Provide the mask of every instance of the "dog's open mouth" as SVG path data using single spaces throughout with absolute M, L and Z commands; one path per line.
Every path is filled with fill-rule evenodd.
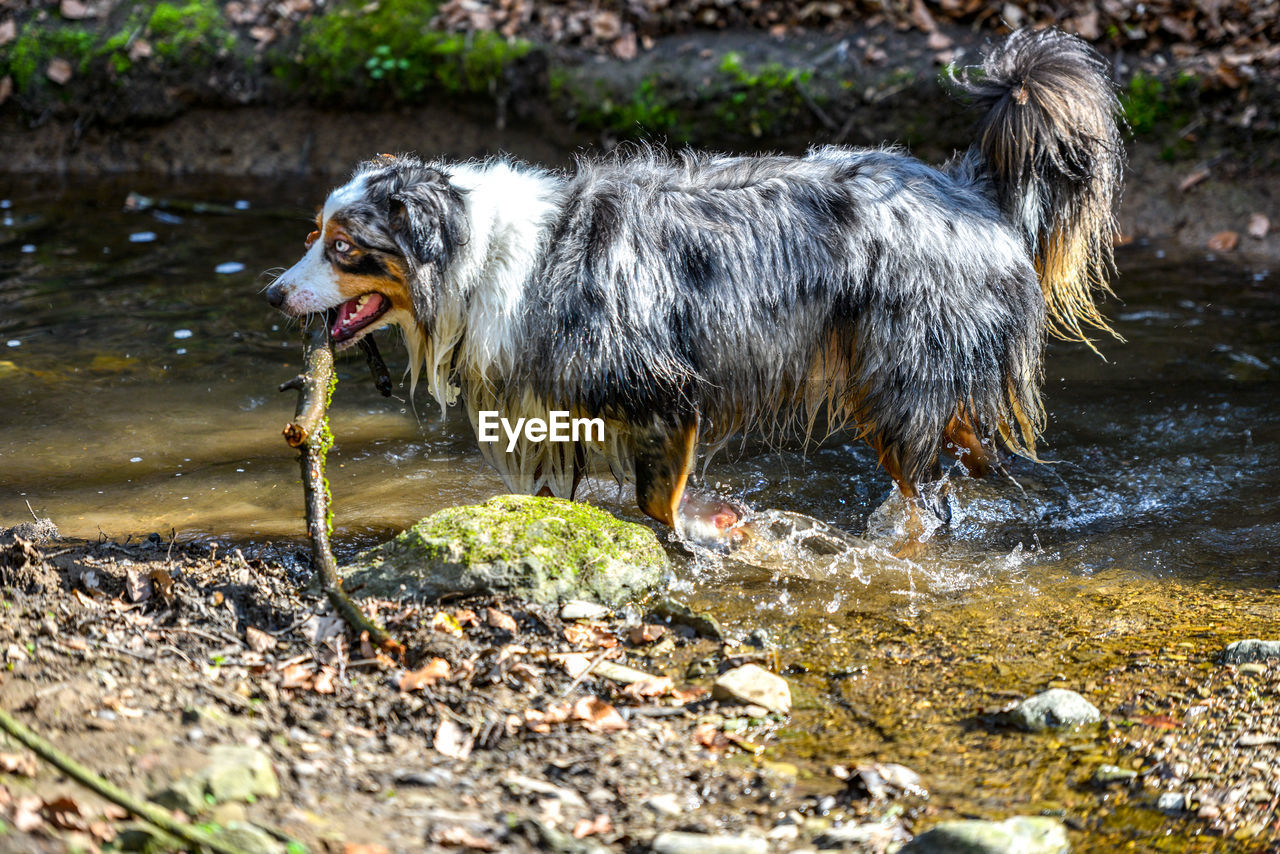
M 390 301 L 380 293 L 370 292 L 345 302 L 338 306 L 332 317 L 330 331 L 334 343 L 339 345 L 352 341 L 359 336 L 361 332 L 373 326 L 391 307 Z

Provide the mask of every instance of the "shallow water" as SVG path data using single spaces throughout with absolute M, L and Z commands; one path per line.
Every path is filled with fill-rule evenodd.
M 1007 736 L 994 749 L 990 733 L 963 723 L 997 692 L 1031 692 L 1056 683 L 1082 688 L 1129 649 L 1192 643 L 1206 657 L 1232 639 L 1278 631 L 1275 555 L 1280 544 L 1280 308 L 1276 271 L 1139 244 L 1119 250 L 1121 301 L 1111 300 L 1106 310 L 1127 342 L 1100 339 L 1104 360 L 1080 345 L 1052 344 L 1047 359 L 1044 463 L 1012 462 L 1012 480 L 951 480 L 953 519 L 916 561 L 900 561 L 885 551 L 902 511 L 867 447 L 837 439 L 809 449 L 780 451 L 750 442 L 713 460 L 706 480 L 757 510 L 756 529 L 775 532 L 730 557 L 701 552 L 681 561 L 678 592 L 717 614 L 735 633 L 766 625 L 801 695 L 796 713 L 775 754 L 808 768 L 870 756 L 922 768 L 943 810 L 998 815 L 1029 808 L 1084 810 L 1071 766 Z M 259 547 L 304 535 L 296 461 L 278 433 L 291 416 L 296 395 L 275 390 L 299 368 L 299 332 L 260 300 L 265 271 L 295 260 L 323 186 L 113 180 L 87 186 L 32 184 L 7 190 L 0 235 L 0 526 L 47 514 L 71 537 L 171 536 Z M 362 358 L 341 360 L 330 468 L 339 549 L 348 553 L 444 506 L 481 500 L 501 491 L 500 481 L 481 462 L 466 420 L 455 412 L 444 418 L 424 394 L 411 406 L 401 383 L 390 401 L 376 395 Z M 130 188 L 156 195 L 245 204 L 233 215 L 123 213 L 121 205 Z M 1143 812 L 1097 817 L 1094 829 L 1131 840 L 1162 826 Z M 587 495 L 629 518 L 640 518 L 622 489 L 596 480 Z M 394 370 L 404 366 L 403 350 L 384 334 L 381 348 Z M 934 674 L 923 661 L 949 662 Z

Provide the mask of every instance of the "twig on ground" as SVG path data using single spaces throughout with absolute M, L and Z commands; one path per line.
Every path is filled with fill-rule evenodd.
M 245 854 L 240 848 L 229 844 L 194 826 L 174 818 L 164 809 L 141 800 L 108 781 L 59 750 L 54 745 L 32 731 L 4 710 L 0 708 L 0 728 L 64 774 L 169 835 L 191 846 L 221 854 Z
M 370 643 L 400 657 L 404 649 L 386 630 L 368 618 L 343 589 L 329 541 L 330 529 L 330 494 L 324 472 L 325 460 L 333 439 L 328 427 L 327 410 L 336 382 L 332 344 L 326 324 L 319 324 L 309 335 L 304 346 L 304 372 L 281 386 L 281 390 L 294 387 L 300 393 L 294 420 L 285 427 L 283 433 L 289 445 L 299 449 L 308 529 L 315 564 L 320 577 L 322 588 L 333 607 L 356 633 L 368 632 Z

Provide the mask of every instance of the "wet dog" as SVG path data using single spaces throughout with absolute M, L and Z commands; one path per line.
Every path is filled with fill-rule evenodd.
M 867 441 L 910 504 L 946 513 L 925 487 L 941 476 L 940 454 L 956 455 L 975 476 L 992 467 L 998 446 L 1032 458 L 1043 422 L 1041 360 L 1046 333 L 1086 341 L 1089 327 L 1108 330 L 1093 301 L 1107 286 L 1123 160 L 1114 94 L 1104 63 L 1084 42 L 1058 31 L 1021 31 L 989 52 L 980 68 L 952 79 L 982 113 L 973 147 L 937 170 L 899 151 L 821 147 L 801 157 L 669 153 L 644 148 L 582 162 L 568 175 L 502 159 L 457 164 L 386 155 L 363 164 L 323 204 L 303 257 L 268 288 L 268 301 L 292 316 L 326 312 L 336 346 L 346 348 L 377 327 L 394 323 L 406 337 L 414 386 L 422 378 L 442 408 L 462 400 L 476 427 L 482 414 L 546 419 L 553 410 L 605 422 L 603 439 L 482 443 L 481 450 L 512 491 L 572 497 L 583 473 L 598 465 L 633 483 L 643 512 L 687 535 L 716 537 L 738 521 L 735 507 L 685 490 L 696 459 L 744 431 L 811 436 L 816 426 L 850 428 Z

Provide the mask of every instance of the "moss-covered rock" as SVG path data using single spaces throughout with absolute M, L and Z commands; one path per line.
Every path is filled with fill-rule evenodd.
M 390 541 L 360 554 L 353 563 L 341 570 L 346 585 L 373 595 L 433 598 L 447 593 L 478 592 L 509 594 L 541 602 L 583 599 L 614 605 L 642 597 L 661 583 L 669 561 L 651 529 L 619 520 L 597 507 L 561 499 L 513 495 L 496 497 L 483 504 L 445 509 L 423 520 Z

